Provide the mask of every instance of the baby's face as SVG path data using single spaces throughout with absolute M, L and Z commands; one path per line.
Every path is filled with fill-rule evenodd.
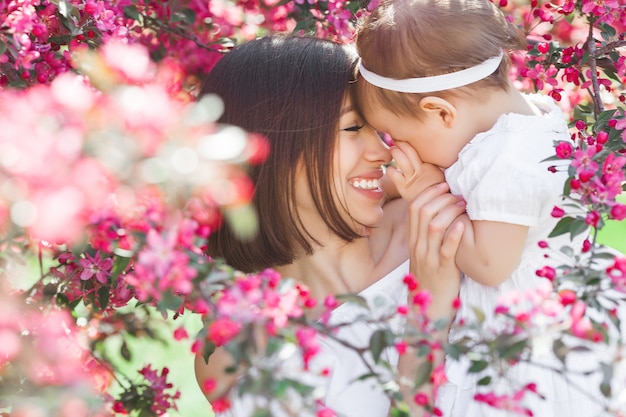
M 464 144 L 455 137 L 450 137 L 450 132 L 443 128 L 437 120 L 431 120 L 427 118 L 423 120 L 413 117 L 397 114 L 378 104 L 368 103 L 367 109 L 364 109 L 366 119 L 376 130 L 389 134 L 394 142 L 405 142 L 414 148 L 422 161 L 435 165 L 441 168 L 447 168 L 457 160 L 458 153 Z

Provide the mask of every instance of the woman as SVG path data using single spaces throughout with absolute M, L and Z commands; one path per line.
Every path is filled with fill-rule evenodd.
M 291 277 L 309 288 L 312 296 L 319 300 L 331 294 L 357 293 L 369 300 L 383 297 L 387 309 L 407 302 L 407 292 L 402 281 L 409 270 L 419 279 L 421 288 L 433 291 L 432 317 L 450 317 L 452 300 L 458 295 L 459 275 L 453 260 L 463 227 L 449 227 L 464 209 L 442 184 L 441 172 L 427 165 L 412 175 L 419 179 L 413 184 L 418 190 L 426 189 L 411 206 L 399 198 L 385 203 L 381 185 L 385 180 L 383 166 L 391 161 L 389 150 L 374 130 L 366 124 L 353 105 L 352 94 L 356 57 L 352 49 L 322 39 L 274 36 L 243 43 L 224 57 L 208 76 L 201 94 L 216 94 L 224 100 L 225 110 L 220 122 L 240 126 L 249 131 L 263 134 L 268 138 L 271 151 L 266 162 L 252 168 L 250 175 L 255 185 L 254 203 L 258 212 L 260 231 L 251 241 L 240 241 L 226 225 L 211 235 L 209 241 L 209 255 L 225 258 L 230 265 L 245 272 L 255 272 L 271 267 L 285 277 Z M 332 363 L 331 373 L 323 382 L 323 403 L 341 416 L 388 416 L 390 400 L 372 381 L 354 381 L 368 370 L 353 351 L 329 340 L 322 340 L 321 363 Z M 218 387 L 208 395 L 209 400 L 225 395 L 236 381 L 236 376 L 223 371 L 234 362 L 226 351 L 218 349 L 205 365 L 203 358 L 196 358 L 196 375 L 200 384 L 208 378 L 218 380 Z M 343 328 L 339 336 L 366 347 L 374 329 L 361 323 Z M 332 312 L 331 320 L 344 322 L 358 314 L 358 307 L 343 303 Z M 251 404 L 233 398 L 233 416 L 249 416 Z M 395 366 L 399 358 L 387 349 L 388 361 Z M 321 312 L 312 310 L 313 320 Z M 408 363 L 409 370 L 416 364 Z

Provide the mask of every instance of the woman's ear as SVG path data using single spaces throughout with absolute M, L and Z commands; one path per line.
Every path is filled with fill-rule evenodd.
M 429 118 L 434 119 L 444 124 L 444 126 L 449 128 L 452 127 L 457 118 L 457 108 L 449 101 L 439 97 L 433 96 L 429 96 L 422 98 L 419 102 L 419 107 Z

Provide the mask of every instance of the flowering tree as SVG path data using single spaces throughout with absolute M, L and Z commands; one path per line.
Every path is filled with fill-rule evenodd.
M 603 342 L 614 354 L 598 366 L 600 390 L 608 399 L 607 409 L 619 416 L 626 408 L 615 389 L 626 352 L 617 307 L 626 298 L 626 258 L 597 243 L 597 233 L 608 219 L 626 219 L 626 205 L 616 199 L 623 190 L 626 160 L 626 118 L 624 113 L 626 70 L 626 7 L 616 0 L 500 1 L 500 5 L 528 34 L 529 50 L 513 56 L 512 74 L 521 89 L 542 91 L 558 101 L 570 117 L 572 140 L 555 144 L 554 169 L 567 169 L 570 176 L 564 190 L 564 206 L 554 208 L 553 217 L 562 218 L 551 235 L 589 236 L 580 247 L 551 248 L 550 239 L 537 243 L 548 252 L 559 251 L 569 259 L 561 268 L 544 267 L 536 273 L 546 281 L 534 292 L 510 295 L 495 312 L 504 329 L 497 335 L 482 334 L 480 319 L 470 324 L 483 338 L 446 344 L 436 343 L 430 335 L 442 326 L 423 317 L 400 334 L 389 325 L 395 316 L 409 314 L 408 305 L 379 315 L 361 298 L 350 294 L 314 301 L 307 289 L 270 271 L 246 276 L 204 253 L 206 237 L 225 220 L 243 236 L 255 232 L 256 216 L 249 203 L 252 191 L 244 166 L 262 162 L 268 150 L 263 138 L 232 126 L 216 125 L 222 105 L 214 96 L 194 101 L 199 75 L 207 72 L 231 45 L 262 34 L 280 31 L 306 32 L 349 43 L 356 19 L 376 4 L 336 1 L 145 1 L 24 0 L 2 1 L 0 35 L 0 272 L 0 403 L 7 415 L 163 415 L 182 394 L 168 381 L 168 370 L 145 366 L 135 377 L 116 370 L 104 346 L 106 339 L 153 336 L 156 320 L 145 312 L 152 306 L 173 320 L 183 313 L 200 315 L 205 324 L 191 349 L 208 357 L 216 346 L 225 346 L 241 363 L 244 371 L 238 391 L 269 399 L 281 407 L 295 403 L 321 417 L 334 415 L 314 394 L 313 388 L 279 369 L 286 351 L 298 349 L 304 370 L 319 351 L 318 335 L 333 339 L 343 323 L 309 322 L 303 312 L 321 302 L 329 312 L 341 302 L 357 303 L 363 310 L 362 320 L 378 324 L 367 349 L 336 340 L 362 354 L 373 378 L 385 384 L 392 376 L 384 372 L 383 350 L 390 347 L 405 355 L 410 344 L 426 359 L 415 378 L 416 397 L 404 399 L 386 383 L 396 413 L 402 415 L 403 401 L 414 401 L 437 415 L 432 399 L 420 389 L 426 382 L 442 383 L 442 369 L 429 360 L 440 350 L 453 358 L 470 357 L 469 372 L 479 373 L 498 364 L 529 361 L 531 346 L 549 332 L 549 346 L 560 360 L 588 348 L 588 341 Z M 538 393 L 531 382 L 508 394 L 480 394 L 474 400 L 530 416 L 520 400 Z M 411 276 L 404 278 L 418 310 L 425 311 L 430 299 Z M 262 351 L 255 343 L 261 328 L 270 341 Z M 187 329 L 175 325 L 174 339 L 190 338 Z M 230 407 L 227 398 L 213 402 L 214 411 Z M 204 391 L 215 389 L 215 381 L 204 381 Z M 123 388 L 113 396 L 111 389 L 114 380 Z M 479 382 L 488 387 L 492 378 L 486 374 Z M 126 344 L 122 342 L 121 356 L 128 357 Z

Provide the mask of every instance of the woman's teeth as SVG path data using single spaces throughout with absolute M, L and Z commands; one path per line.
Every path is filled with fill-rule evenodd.
M 360 180 L 353 181 L 352 180 L 351 185 L 357 188 L 364 189 L 369 189 L 371 190 L 380 188 L 380 180 L 376 179 L 368 180 L 362 179 Z

